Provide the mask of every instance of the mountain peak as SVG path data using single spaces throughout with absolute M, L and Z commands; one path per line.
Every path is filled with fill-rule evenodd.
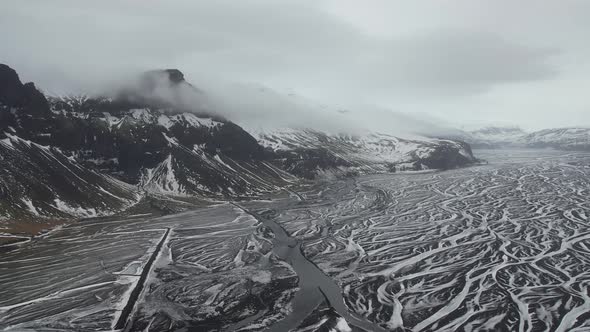
M 153 84 L 157 82 L 161 84 L 162 83 L 167 83 L 170 85 L 175 85 L 183 83 L 187 83 L 185 79 L 184 75 L 180 70 L 176 69 L 158 69 L 152 70 L 146 72 L 142 75 L 142 79 L 145 83 L 149 84 Z
M 13 106 L 18 103 L 21 96 L 21 92 L 23 85 L 19 78 L 19 77 L 15 70 L 8 66 L 4 64 L 0 64 L 0 103 L 4 104 L 8 106 Z
M 7 65 L 3 64 L 0 64 L 0 104 L 10 107 L 18 108 L 22 110 L 26 113 L 33 116 L 44 116 L 50 113 L 47 100 L 43 94 L 37 89 L 33 83 L 22 83 L 16 71 Z
M 184 75 L 180 70 L 176 69 L 166 69 L 162 71 L 167 74 L 170 81 L 174 83 L 179 83 L 185 81 Z
M 185 80 L 184 74 L 179 69 L 157 69 L 143 72 L 125 84 L 120 87 L 112 93 L 114 99 L 133 103 L 140 107 L 172 108 L 178 111 L 189 111 L 201 113 L 203 110 L 200 104 L 203 92 Z

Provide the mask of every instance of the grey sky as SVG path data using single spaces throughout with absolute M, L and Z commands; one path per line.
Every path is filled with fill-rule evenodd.
M 586 90 L 590 79 L 590 2 L 583 0 L 411 0 L 300 0 L 122 1 L 4 0 L 0 14 L 0 60 L 14 67 L 25 80 L 35 80 L 44 90 L 59 92 L 66 90 L 92 88 L 135 70 L 177 67 L 196 83 L 211 77 L 228 80 L 260 83 L 278 90 L 291 91 L 334 104 L 370 103 L 413 114 L 424 113 L 459 125 L 494 123 L 517 124 L 530 129 L 559 126 L 590 126 L 590 99 Z

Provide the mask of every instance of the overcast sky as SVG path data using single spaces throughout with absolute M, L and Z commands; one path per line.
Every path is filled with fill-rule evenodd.
M 175 67 L 183 71 L 189 80 L 198 81 L 210 77 L 243 82 L 256 82 L 281 91 L 294 92 L 329 103 L 342 104 L 363 102 L 413 114 L 423 113 L 463 126 L 483 124 L 516 124 L 528 129 L 562 126 L 590 126 L 590 1 L 584 0 L 355 0 L 263 0 L 159 1 L 3 0 L 0 12 L 0 60 L 16 69 L 24 80 L 37 82 L 42 89 L 59 93 L 96 84 L 138 69 Z

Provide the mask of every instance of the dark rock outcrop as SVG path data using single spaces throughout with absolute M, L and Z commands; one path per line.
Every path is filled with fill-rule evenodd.
M 279 163 L 282 168 L 293 174 L 306 179 L 313 179 L 318 176 L 318 172 L 334 170 L 341 168 L 353 167 L 354 164 L 336 155 L 328 149 L 316 148 L 311 148 L 309 149 L 296 149 L 292 151 L 279 151 L 276 153 L 278 157 L 276 162 Z
M 16 71 L 4 64 L 0 64 L 0 103 L 9 106 L 15 106 L 21 101 L 22 97 L 22 84 L 20 80 Z
M 421 168 L 445 170 L 453 169 L 466 166 L 473 164 L 474 160 L 470 145 L 463 142 L 457 142 L 461 145 L 463 153 L 461 153 L 456 147 L 457 143 L 451 144 L 447 144 L 443 143 L 436 147 L 432 153 L 428 157 L 420 159 L 416 164 Z
M 8 108 L 15 109 L 19 112 L 35 117 L 42 117 L 50 115 L 49 105 L 47 100 L 43 94 L 37 89 L 33 83 L 22 84 L 15 70 L 3 64 L 0 64 L 0 106 Z

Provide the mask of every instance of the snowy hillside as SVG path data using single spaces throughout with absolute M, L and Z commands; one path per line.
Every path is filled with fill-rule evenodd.
M 521 141 L 529 147 L 548 147 L 566 150 L 579 150 L 590 151 L 590 128 L 559 128 L 557 129 L 547 129 L 534 132 L 522 137 Z
M 487 146 L 491 147 L 498 146 L 510 146 L 518 143 L 526 133 L 525 131 L 518 127 L 487 127 L 469 132 L 470 138 L 470 143 L 474 146 Z
M 590 151 L 590 128 L 557 128 L 547 129 L 531 132 L 527 132 L 517 127 L 487 127 L 469 132 L 462 132 L 454 137 L 465 141 L 475 148 L 551 148 L 565 150 L 575 150 Z
M 136 108 L 122 104 L 112 109 L 115 102 L 104 99 L 93 105 L 97 100 L 87 99 L 81 103 L 71 104 L 72 98 L 51 99 L 53 113 L 76 119 L 86 126 L 86 133 L 79 146 L 69 151 L 83 162 L 138 185 L 144 190 L 165 194 L 188 196 L 192 195 L 219 196 L 252 195 L 274 190 L 290 181 L 293 177 L 264 162 L 265 156 L 263 150 L 252 137 L 238 126 L 222 118 L 185 112 L 167 108 L 149 107 Z M 112 142 L 113 146 L 104 146 L 105 142 Z M 70 110 L 64 104 L 70 105 Z
M 470 148 L 467 144 L 454 141 L 433 139 L 417 136 L 410 139 L 401 138 L 385 134 L 368 132 L 363 135 L 333 134 L 307 129 L 284 128 L 271 130 L 253 129 L 248 130 L 259 142 L 263 146 L 284 158 L 284 167 L 291 172 L 306 177 L 312 177 L 316 174 L 321 174 L 327 169 L 332 168 L 340 171 L 360 173 L 391 172 L 409 170 L 444 169 L 453 168 L 466 165 L 475 161 Z
M 0 219 L 8 220 L 14 218 L 49 218 L 92 217 L 109 215 L 132 205 L 138 201 L 140 197 L 137 188 L 114 179 L 109 176 L 97 173 L 77 163 L 75 159 L 66 157 L 59 149 L 38 144 L 22 139 L 15 135 L 7 134 L 7 138 L 0 139 L 0 158 L 2 165 L 0 172 Z

